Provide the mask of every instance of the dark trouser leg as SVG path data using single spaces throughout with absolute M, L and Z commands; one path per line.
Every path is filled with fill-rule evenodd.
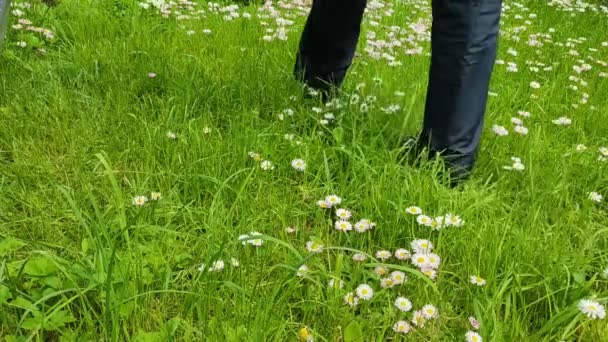
M 301 39 L 294 72 L 297 78 L 314 88 L 322 90 L 329 90 L 332 86 L 339 87 L 343 80 L 354 56 L 360 32 L 360 25 L 366 5 L 366 0 L 314 0 L 312 9 L 308 17 Z
M 433 0 L 432 54 L 423 130 L 420 139 L 422 144 L 428 144 L 432 152 L 440 153 L 455 177 L 465 178 L 473 167 L 481 135 L 490 79 L 496 55 L 497 38 L 502 0 Z

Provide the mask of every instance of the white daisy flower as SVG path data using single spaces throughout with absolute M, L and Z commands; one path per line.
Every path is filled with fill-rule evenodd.
M 429 264 L 429 259 L 428 254 L 417 253 L 412 256 L 411 261 L 414 266 L 421 268 L 432 268 Z
M 232 267 L 235 267 L 236 268 L 240 266 L 240 262 L 235 258 L 231 258 L 231 263 Z
M 422 214 L 422 209 L 416 206 L 411 206 L 405 209 L 406 213 L 414 215 L 418 215 Z
M 603 305 L 596 301 L 584 299 L 579 302 L 578 307 L 580 311 L 592 319 L 604 319 L 606 315 L 605 308 Z
M 601 154 L 605 157 L 608 157 L 608 147 L 601 147 L 598 149 L 600 153 Z
M 476 275 L 472 275 L 470 278 L 471 283 L 475 285 L 480 286 L 480 287 L 485 285 L 486 284 L 486 280 L 482 278 L 481 277 Z
M 603 270 L 601 274 L 601 277 L 604 279 L 608 279 L 608 268 L 607 268 Z
M 387 277 L 380 279 L 380 284 L 382 288 L 391 288 L 395 286 L 396 285 L 392 279 L 393 278 Z
M 527 111 L 518 111 L 518 115 L 525 117 L 530 117 L 531 115 L 531 113 Z
M 150 195 L 150 200 L 155 201 L 160 200 L 162 197 L 160 192 L 151 192 Z
M 361 284 L 356 288 L 356 292 L 357 296 L 358 297 L 363 300 L 369 300 L 373 297 L 374 293 L 373 289 L 368 285 L 366 284 Z
M 446 215 L 444 221 L 446 226 L 449 226 L 460 227 L 464 225 L 464 220 L 458 215 L 453 215 L 449 213 L 447 214 Z
M 477 319 L 473 316 L 470 316 L 468 319 L 470 323 L 473 328 L 473 329 L 478 330 L 480 329 L 480 324 Z
M 420 328 L 424 327 L 426 320 L 426 319 L 422 311 L 414 311 L 413 313 L 413 317 L 412 322 L 416 327 Z
M 552 120 L 552 124 L 553 123 L 557 125 L 561 125 L 566 126 L 564 125 L 569 125 L 573 122 L 572 121 L 570 118 L 564 117 L 559 117 L 559 118 Z
M 328 287 L 332 289 L 338 289 L 336 288 L 342 289 L 344 286 L 344 282 L 341 280 L 340 280 L 336 282 L 333 278 L 328 281 Z
M 301 172 L 305 171 L 306 167 L 306 163 L 304 160 L 300 159 L 295 159 L 291 162 L 291 166 L 296 170 Z
M 407 312 L 411 310 L 412 308 L 412 304 L 410 300 L 404 297 L 399 297 L 395 300 L 394 304 L 399 310 L 403 312 Z
M 409 259 L 411 255 L 409 251 L 407 249 L 399 248 L 401 249 L 397 249 L 394 254 L 395 256 L 398 260 L 405 260 Z
M 583 144 L 580 144 L 576 145 L 576 151 L 581 152 L 583 152 L 587 150 L 587 147 Z
M 167 132 L 166 134 L 167 138 L 172 139 L 176 139 L 177 137 L 177 135 L 175 133 L 171 132 Z
M 299 267 L 297 272 L 295 276 L 302 277 L 311 271 L 310 270 L 306 265 L 305 265 L 303 265 Z
M 308 241 L 306 244 L 306 248 L 308 252 L 313 253 L 321 253 L 323 250 L 324 249 L 324 245 L 312 241 Z
M 428 265 L 430 268 L 437 269 L 439 266 L 441 262 L 441 259 L 437 254 L 431 253 L 427 255 L 428 259 Z
M 428 304 L 422 307 L 422 313 L 426 319 L 432 319 L 438 317 L 439 314 L 437 308 L 434 306 L 430 304 Z
M 256 161 L 261 161 L 261 155 L 258 153 L 251 151 L 249 151 L 248 154 L 249 158 L 250 158 Z
M 354 225 L 355 232 L 356 231 L 359 233 L 363 233 L 370 229 L 369 220 L 364 219 L 359 221 Z
M 531 88 L 535 89 L 539 89 L 541 87 L 540 83 L 539 83 L 535 81 L 531 81 L 533 82 L 529 82 L 531 83 L 529 84 Z
M 399 285 L 404 283 L 407 281 L 407 277 L 404 272 L 398 271 L 392 271 L 390 277 L 391 275 L 391 278 L 395 284 L 395 285 Z
M 438 230 L 442 228 L 447 226 L 446 221 L 444 216 L 437 216 L 439 217 L 435 217 L 434 220 L 432 228 Z
M 419 215 L 417 218 L 417 222 L 419 225 L 430 226 L 432 225 L 433 219 L 430 217 L 426 215 Z
M 435 280 L 437 276 L 437 272 L 435 269 L 431 268 L 421 268 L 420 270 L 421 272 L 432 280 Z
M 360 262 L 364 261 L 368 258 L 367 257 L 365 254 L 361 253 L 354 253 L 352 257 L 353 261 Z
M 356 306 L 358 304 L 359 300 L 359 298 L 352 292 L 348 292 L 344 297 L 344 302 L 348 305 L 352 307 Z
M 342 208 L 336 210 L 336 215 L 339 219 L 343 220 L 347 220 L 351 218 L 352 217 L 352 213 L 349 210 Z
M 468 331 L 465 335 L 466 339 L 467 342 L 483 342 L 483 341 L 481 337 L 478 333 L 472 331 Z
M 376 258 L 382 260 L 386 260 L 391 258 L 392 254 L 390 251 L 385 250 L 381 250 L 376 252 Z
M 321 200 L 317 201 L 317 206 L 318 206 L 323 209 L 326 209 L 331 207 L 331 204 L 329 204 L 324 200 Z
M 244 235 L 239 235 L 239 236 L 237 240 L 242 242 L 242 245 L 246 245 L 248 243 L 247 239 L 249 239 L 249 235 L 243 234 Z
M 492 128 L 492 130 L 496 135 L 501 136 L 506 136 L 510 133 L 508 131 L 505 127 L 498 125 L 493 125 Z
M 209 270 L 209 272 L 218 272 L 224 269 L 225 264 L 224 261 L 220 260 L 217 260 L 213 262 Z
M 523 125 L 523 120 L 520 120 L 522 119 L 516 117 L 512 117 L 511 120 L 511 122 L 515 125 Z
M 132 203 L 133 205 L 140 206 L 144 206 L 148 200 L 149 199 L 145 196 L 137 196 L 133 198 Z
M 388 273 L 388 269 L 386 267 L 380 266 L 378 266 L 374 268 L 374 274 L 375 272 L 378 276 L 383 277 L 387 275 Z
M 600 194 L 596 192 L 589 192 L 588 194 L 588 198 L 592 201 L 599 203 L 601 203 L 603 199 L 603 196 Z
M 352 224 L 349 222 L 345 220 L 340 220 L 335 222 L 335 229 L 343 232 L 347 232 L 351 230 L 352 230 Z
M 393 326 L 393 331 L 397 333 L 403 334 L 407 334 L 411 329 L 411 326 L 405 321 L 400 320 L 402 321 L 397 321 Z
M 263 240 L 260 238 L 255 239 L 249 240 L 246 242 L 254 246 L 259 247 L 263 245 Z M 262 236 L 262 234 L 256 231 L 253 231 L 249 233 L 249 237 L 260 237 Z
M 272 162 L 268 160 L 263 160 L 260 165 L 260 168 L 265 171 L 275 170 L 273 169 L 275 168 Z
M 528 129 L 527 127 L 520 125 L 516 125 L 514 129 L 515 132 L 522 135 L 527 135 L 529 130 Z
M 328 205 L 332 206 L 339 205 L 342 201 L 342 200 L 339 196 L 335 195 L 330 195 L 326 197 L 325 200 L 328 204 Z
M 417 239 L 412 241 L 411 246 L 415 253 L 428 253 L 432 252 L 433 248 L 433 244 L 428 240 L 422 239 Z

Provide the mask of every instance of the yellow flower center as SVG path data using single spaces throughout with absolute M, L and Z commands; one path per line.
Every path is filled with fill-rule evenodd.
M 478 337 L 476 336 L 472 336 L 472 341 L 476 342 L 479 341 Z
M 423 263 L 425 260 L 425 258 L 421 257 L 420 257 L 416 260 L 420 263 Z

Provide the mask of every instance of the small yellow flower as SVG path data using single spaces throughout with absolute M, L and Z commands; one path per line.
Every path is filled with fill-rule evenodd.
M 298 335 L 299 341 L 304 342 L 312 342 L 313 340 L 312 334 L 311 333 L 307 327 L 303 327 L 298 331 Z

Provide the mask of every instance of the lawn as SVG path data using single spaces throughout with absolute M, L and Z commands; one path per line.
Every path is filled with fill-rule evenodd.
M 608 146 L 608 4 L 601 1 L 505 1 L 498 58 L 493 75 L 481 149 L 472 179 L 456 189 L 446 187 L 439 161 L 413 166 L 402 157 L 401 138 L 416 133 L 422 122 L 430 49 L 430 0 L 369 1 L 357 56 L 340 95 L 326 105 L 292 78 L 292 66 L 309 5 L 299 0 L 262 3 L 143 0 L 14 1 L 0 62 L 0 337 L 9 341 L 475 341 L 474 330 L 485 341 L 608 341 L 604 306 L 608 303 Z

